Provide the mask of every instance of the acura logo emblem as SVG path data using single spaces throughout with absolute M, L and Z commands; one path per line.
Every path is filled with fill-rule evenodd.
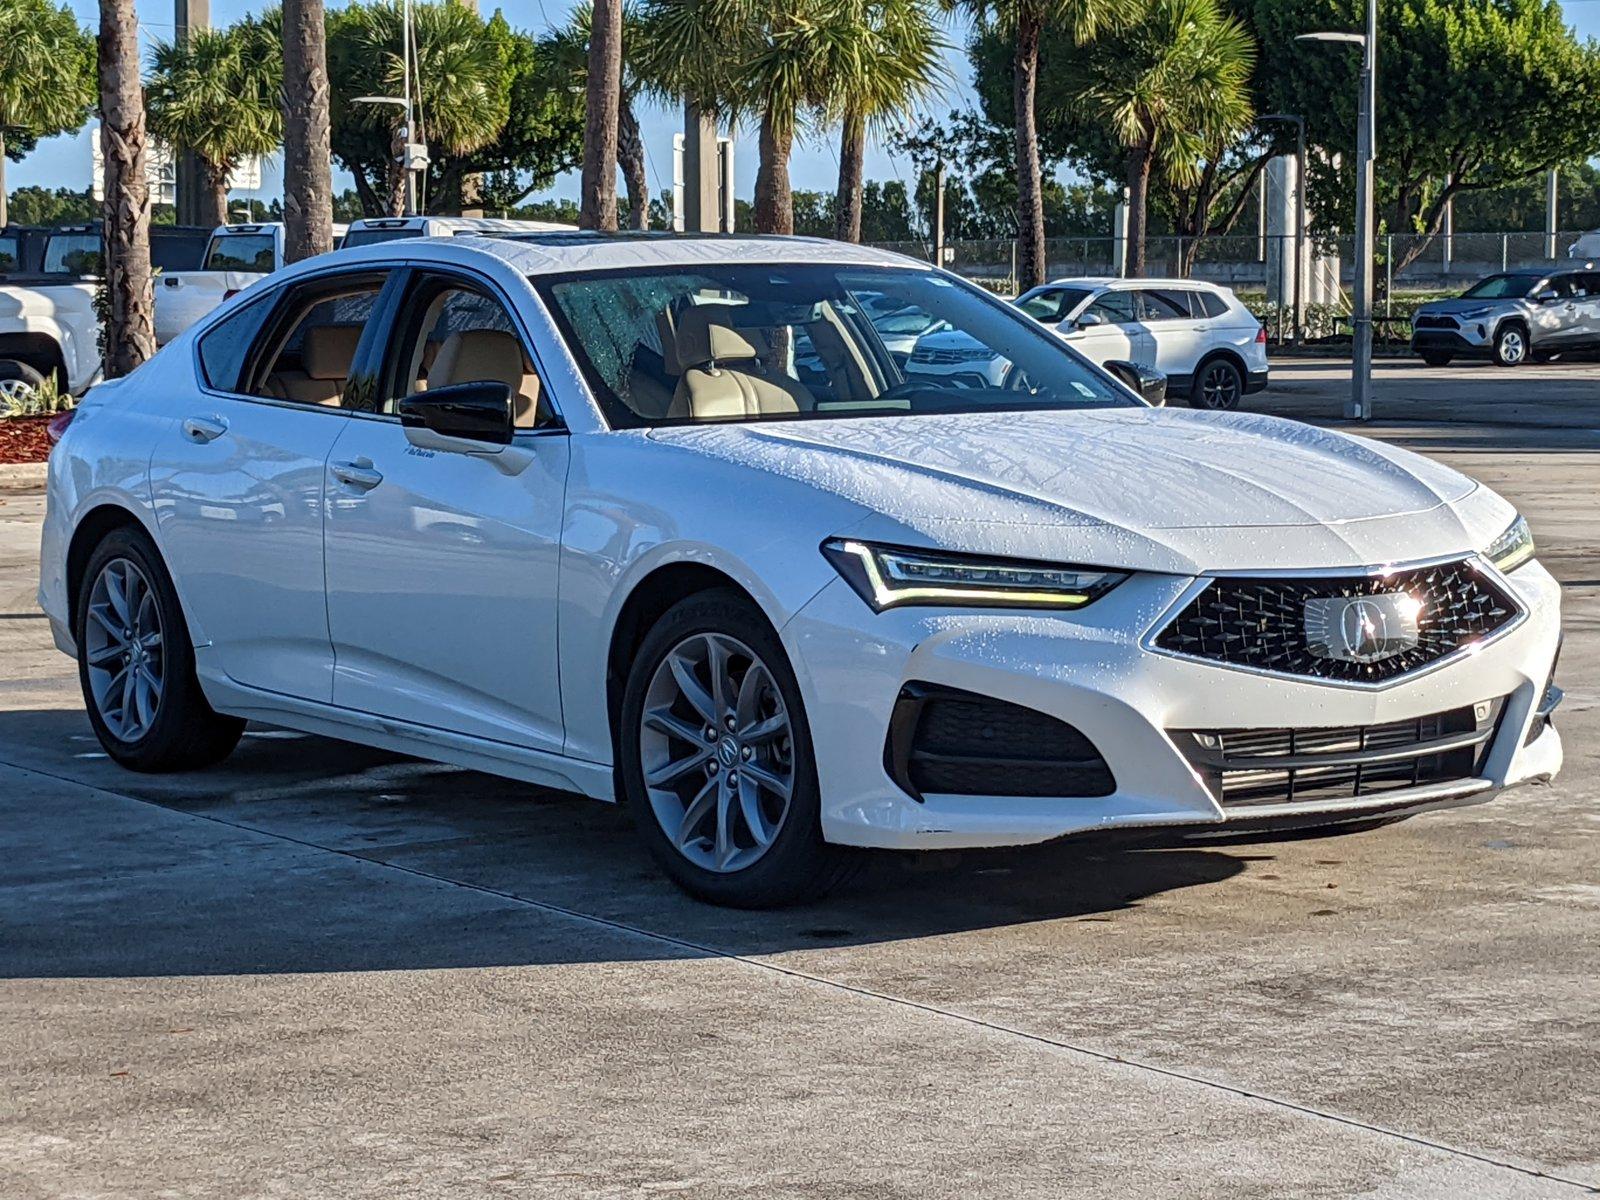
M 1323 597 L 1306 600 L 1304 610 L 1304 622 L 1307 645 L 1312 654 L 1323 658 L 1352 663 L 1373 663 L 1414 648 L 1419 644 L 1420 602 L 1405 592 L 1349 597 Z

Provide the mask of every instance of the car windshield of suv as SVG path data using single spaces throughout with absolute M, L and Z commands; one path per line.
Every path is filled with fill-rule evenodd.
M 744 421 L 1139 406 L 1139 401 L 1033 321 L 969 285 L 929 271 L 806 264 L 739 265 L 596 272 L 534 279 L 613 427 Z M 890 335 L 874 322 L 888 311 L 904 317 L 909 309 L 926 321 L 921 334 Z
M 203 269 L 216 271 L 271 272 L 275 265 L 275 253 L 274 240 L 272 234 L 233 234 L 213 238 L 208 248 Z
M 1543 277 L 1536 274 L 1496 274 L 1480 281 L 1461 295 L 1465 299 L 1492 299 L 1523 298 L 1529 295 Z
M 1058 323 L 1078 308 L 1092 294 L 1089 290 L 1074 288 L 1053 288 L 1017 301 L 1017 307 L 1031 317 L 1045 323 Z

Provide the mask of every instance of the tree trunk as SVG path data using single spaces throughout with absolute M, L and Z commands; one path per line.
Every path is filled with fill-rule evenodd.
M 1126 161 L 1127 172 L 1126 179 L 1129 197 L 1126 242 L 1126 275 L 1135 278 L 1144 276 L 1146 267 L 1147 204 L 1152 155 L 1148 141 L 1130 149 Z
M 858 244 L 861 240 L 862 222 L 864 160 L 866 146 L 866 121 L 858 112 L 846 112 L 842 127 L 838 186 L 835 209 L 835 236 L 838 240 Z
M 103 275 L 108 307 L 104 341 L 104 371 L 110 379 L 133 371 L 154 353 L 152 272 L 150 254 L 150 197 L 147 176 L 148 156 L 137 19 L 132 0 L 101 0 L 98 42 L 99 98 L 104 175 L 103 236 Z
M 398 125 L 391 132 L 390 154 L 386 172 L 388 217 L 400 217 L 407 215 L 407 173 L 405 169 L 406 137 L 402 126 Z
M 581 178 L 580 228 L 613 231 L 617 229 L 616 181 L 618 161 L 619 98 L 621 83 L 622 32 L 622 0 L 596 0 L 592 7 L 591 30 L 588 52 L 587 106 Z
M 759 163 L 755 186 L 752 220 L 757 233 L 792 234 L 794 226 L 792 190 L 789 171 L 789 163 L 793 139 L 793 128 L 781 129 L 769 110 L 763 114 L 759 134 Z
M 4 130 L 0 127 L 0 230 L 9 224 L 8 201 L 7 194 L 5 149 Z
M 352 169 L 353 179 L 364 217 L 371 218 L 383 215 L 385 202 L 363 168 Z
M 204 190 L 200 198 L 199 224 L 214 227 L 229 223 L 228 205 L 229 183 L 232 168 L 227 164 L 215 164 L 197 158 L 203 175 Z
M 285 260 L 292 262 L 333 250 L 329 91 L 326 55 L 325 10 L 323 0 L 284 0 L 282 11 L 284 71 L 284 184 Z
M 629 224 L 632 229 L 646 231 L 649 227 L 649 194 L 644 147 L 638 123 L 629 98 L 619 95 L 618 124 L 618 156 L 629 204 Z
M 1017 266 L 1019 291 L 1038 286 L 1046 281 L 1042 185 L 1035 103 L 1041 30 L 1040 15 L 1031 3 L 1023 3 L 1017 12 L 1014 57 L 1015 162 L 1018 190 L 1016 217 L 1018 228 Z

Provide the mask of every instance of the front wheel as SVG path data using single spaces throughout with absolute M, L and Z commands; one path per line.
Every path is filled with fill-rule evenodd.
M 1507 367 L 1520 365 L 1527 361 L 1529 354 L 1528 334 L 1522 326 L 1514 323 L 1509 323 L 1500 327 L 1496 332 L 1493 347 L 1493 357 L 1497 365 Z
M 232 751 L 243 733 L 244 721 L 216 713 L 204 697 L 195 674 L 193 650 L 176 594 L 153 544 L 142 532 L 122 528 L 107 535 L 90 556 L 78 594 L 75 625 L 80 681 L 91 723 L 104 751 L 119 764 L 137 771 L 158 772 L 197 768 L 215 763 Z
M 1226 358 L 1218 358 L 1202 365 L 1191 386 L 1190 402 L 1192 407 L 1215 411 L 1235 410 L 1239 407 L 1243 393 L 1243 378 L 1238 368 Z
M 643 841 L 666 873 L 690 894 L 714 903 L 747 908 L 772 907 L 818 896 L 838 882 L 854 855 L 821 839 L 819 791 L 809 731 L 798 687 L 778 637 L 759 610 L 734 591 L 714 591 L 689 597 L 665 613 L 644 640 L 628 674 L 620 718 L 619 765 L 624 796 Z

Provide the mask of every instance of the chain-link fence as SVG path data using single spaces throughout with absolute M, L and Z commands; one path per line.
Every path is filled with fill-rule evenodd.
M 1452 236 L 1380 235 L 1376 242 L 1375 281 L 1379 297 L 1398 293 L 1460 290 L 1486 274 L 1518 267 L 1548 266 L 1564 260 L 1580 233 L 1568 230 L 1552 235 L 1541 232 L 1497 233 L 1457 233 Z M 1146 240 L 1145 277 L 1191 277 L 1223 284 L 1241 292 L 1276 292 L 1280 286 L 1292 296 L 1293 235 L 1230 235 L 1196 239 L 1156 235 Z M 1122 240 L 1109 237 L 1046 238 L 1047 278 L 1119 274 L 1125 258 Z M 1017 243 L 1011 239 L 949 242 L 946 266 L 1007 295 L 1015 293 Z M 1307 274 L 1318 274 L 1317 289 L 1304 277 L 1301 289 L 1337 306 L 1331 291 L 1347 293 L 1353 281 L 1353 237 L 1321 238 L 1307 235 Z M 878 243 L 877 245 L 928 261 L 932 258 L 931 242 Z M 1289 266 L 1283 275 L 1276 264 L 1286 260 Z

